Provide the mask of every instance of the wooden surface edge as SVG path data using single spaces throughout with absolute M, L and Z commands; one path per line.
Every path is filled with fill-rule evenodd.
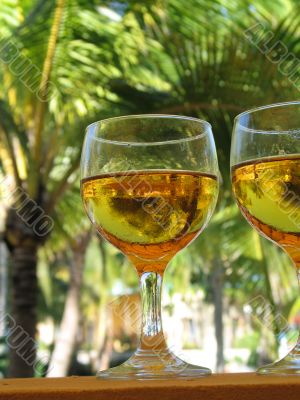
M 258 376 L 254 374 L 239 373 L 241 374 L 216 374 L 209 377 L 189 380 L 164 380 L 156 381 L 152 380 L 124 381 L 118 381 L 100 380 L 93 377 L 43 378 L 27 379 L 7 379 L 0 380 L 0 400 L 36 400 L 104 400 L 152 400 L 156 399 L 167 400 L 179 399 L 190 400 L 278 400 L 286 399 L 291 400 L 300 400 L 300 377 L 266 376 Z

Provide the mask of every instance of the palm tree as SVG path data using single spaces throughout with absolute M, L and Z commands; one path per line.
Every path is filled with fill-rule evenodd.
M 108 76 L 117 78 L 120 74 L 119 65 L 134 55 L 134 50 L 124 54 L 117 54 L 113 46 L 116 37 L 120 37 L 127 30 L 98 12 L 96 0 L 87 4 L 80 0 L 58 0 L 51 2 L 40 1 L 19 2 L 18 12 L 10 2 L 0 9 L 2 21 L 18 13 L 18 23 L 1 30 L 1 63 L 0 67 L 1 89 L 0 105 L 1 167 L 7 177 L 13 176 L 13 181 L 9 178 L 4 183 L 9 186 L 7 200 L 7 212 L 4 236 L 10 252 L 12 261 L 12 299 L 11 312 L 13 324 L 9 335 L 15 346 L 10 346 L 10 376 L 24 377 L 33 375 L 36 350 L 35 338 L 36 328 L 37 283 L 36 270 L 38 250 L 48 240 L 54 221 L 58 219 L 56 205 L 78 177 L 75 173 L 79 165 L 81 145 L 84 126 L 93 119 L 120 112 L 122 105 L 107 87 Z M 21 329 L 23 335 L 18 336 Z
M 2 63 L 0 70 L 1 91 L 0 104 L 1 166 L 5 174 L 14 177 L 9 197 L 13 203 L 6 217 L 5 238 L 12 256 L 12 286 L 13 290 L 12 313 L 16 326 L 21 326 L 31 339 L 22 348 L 23 358 L 11 349 L 10 376 L 32 376 L 34 364 L 24 361 L 27 356 L 34 361 L 35 349 L 32 341 L 35 335 L 37 294 L 36 265 L 38 250 L 47 241 L 52 217 L 57 225 L 59 217 L 56 206 L 66 191 L 70 189 L 77 176 L 83 127 L 92 119 L 132 112 L 157 112 L 180 113 L 202 117 L 212 121 L 217 145 L 223 182 L 221 207 L 231 207 L 229 172 L 229 151 L 233 116 L 244 109 L 264 103 L 297 98 L 298 91 L 281 72 L 276 63 L 272 62 L 245 36 L 245 31 L 258 22 L 274 33 L 274 43 L 280 38 L 298 58 L 299 46 L 295 39 L 298 27 L 298 7 L 296 2 L 287 1 L 288 7 L 283 6 L 281 1 L 242 0 L 229 4 L 224 0 L 215 1 L 191 0 L 188 7 L 180 0 L 145 2 L 106 2 L 114 17 L 106 17 L 97 6 L 99 1 L 61 0 L 50 2 L 19 2 L 19 8 L 0 4 L 0 20 L 9 22 L 0 25 L 1 43 L 0 50 Z

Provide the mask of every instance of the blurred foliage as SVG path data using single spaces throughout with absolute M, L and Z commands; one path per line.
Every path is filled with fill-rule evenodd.
M 39 185 L 43 185 L 46 206 L 53 209 L 55 226 L 49 241 L 39 251 L 38 275 L 40 288 L 39 305 L 39 320 L 43 321 L 50 317 L 57 328 L 61 319 L 69 283 L 69 266 L 72 255 L 71 243 L 79 233 L 89 229 L 89 223 L 83 213 L 80 199 L 78 166 L 84 127 L 92 121 L 111 116 L 134 113 L 165 113 L 190 115 L 209 120 L 212 124 L 218 151 L 222 182 L 221 192 L 216 211 L 204 234 L 172 261 L 165 278 L 165 288 L 169 294 L 194 292 L 200 287 L 205 291 L 205 302 L 214 302 L 211 284 L 211 276 L 217 262 L 221 261 L 224 270 L 223 283 L 225 306 L 234 307 L 243 315 L 245 303 L 260 294 L 290 321 L 296 314 L 300 304 L 296 300 L 297 288 L 290 261 L 278 248 L 257 236 L 243 219 L 232 200 L 229 167 L 230 141 L 234 115 L 246 109 L 268 103 L 299 99 L 299 92 L 280 71 L 277 64 L 270 61 L 245 37 L 245 30 L 258 22 L 273 33 L 272 43 L 281 40 L 295 57 L 300 58 L 299 31 L 299 2 L 290 0 L 189 0 L 188 4 L 182 0 L 126 1 L 68 0 L 66 4 L 54 56 L 51 77 L 51 97 L 48 103 L 38 157 L 34 158 L 38 102 L 36 97 L 12 71 L 9 64 L 2 63 L 0 67 L 0 141 L 1 168 L 5 174 L 17 176 L 23 182 L 30 195 L 35 197 Z M 132 268 L 122 254 L 108 244 L 93 237 L 87 249 L 81 300 L 81 331 L 87 331 L 112 295 L 137 291 L 137 280 Z M 0 42 L 13 41 L 21 55 L 42 70 L 55 8 L 55 1 L 31 0 L 2 0 L 0 4 Z M 238 343 L 252 350 L 250 363 L 254 366 L 258 361 L 256 349 L 261 338 L 252 332 Z M 83 335 L 78 347 L 91 348 L 99 345 L 95 336 L 98 332 L 96 328 L 92 339 Z M 262 327 L 253 321 L 253 330 L 264 334 Z M 31 79 L 29 70 L 22 75 L 24 82 Z M 274 333 L 280 328 L 273 326 Z

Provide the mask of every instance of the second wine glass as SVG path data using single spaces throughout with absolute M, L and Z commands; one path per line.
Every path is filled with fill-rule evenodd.
M 295 266 L 298 279 L 300 282 L 300 102 L 290 102 L 270 105 L 244 112 L 235 119 L 231 151 L 231 158 L 233 191 L 240 209 L 247 220 L 259 233 L 279 245 L 291 258 Z M 300 335 L 297 344 L 284 358 L 274 363 L 260 368 L 257 373 L 267 374 L 300 375 Z
M 212 214 L 216 203 L 218 192 L 218 168 L 216 152 L 211 127 L 207 122 L 192 118 L 166 115 L 142 115 L 113 118 L 94 123 L 88 127 L 82 152 L 81 171 L 81 190 L 86 212 L 100 234 L 125 254 L 133 264 L 139 276 L 142 301 L 142 324 L 140 345 L 131 358 L 120 366 L 97 373 L 99 378 L 111 379 L 160 379 L 174 377 L 198 377 L 212 373 L 209 369 L 189 364 L 175 356 L 168 348 L 163 333 L 161 315 L 161 290 L 163 275 L 168 264 L 175 254 L 189 244 L 204 229 Z

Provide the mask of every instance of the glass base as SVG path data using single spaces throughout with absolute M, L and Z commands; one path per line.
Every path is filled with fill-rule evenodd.
M 102 379 L 138 379 L 142 380 L 147 379 L 168 379 L 172 378 L 181 379 L 189 379 L 202 377 L 211 375 L 211 370 L 207 368 L 194 365 L 186 362 L 177 357 L 170 352 L 166 351 L 162 354 L 158 355 L 146 351 L 138 350 L 131 358 L 124 363 L 116 367 L 102 371 L 97 372 L 97 378 Z
M 299 353 L 292 352 L 282 359 L 276 362 L 267 365 L 262 367 L 257 370 L 257 374 L 268 375 L 266 374 L 281 375 L 299 375 L 300 377 L 300 355 Z

